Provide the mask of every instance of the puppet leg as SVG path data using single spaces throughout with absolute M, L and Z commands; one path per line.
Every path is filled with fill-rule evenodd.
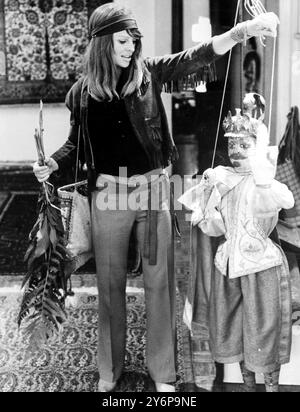
M 251 371 L 246 368 L 244 362 L 240 362 L 240 367 L 243 378 L 244 383 L 241 387 L 241 392 L 256 392 L 256 388 L 255 373 Z
M 265 373 L 264 376 L 266 392 L 279 392 L 279 384 L 280 368 L 275 371 L 271 373 Z

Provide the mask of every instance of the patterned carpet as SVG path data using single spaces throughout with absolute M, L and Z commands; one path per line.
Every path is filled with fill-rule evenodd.
M 20 290 L 16 283 L 11 287 L 12 278 L 4 280 L 0 289 L 0 392 L 92 392 L 96 391 L 98 376 L 96 363 L 97 341 L 97 296 L 95 287 L 90 287 L 94 282 L 90 275 L 85 278 L 78 275 L 75 280 L 75 297 L 69 300 L 68 311 L 69 317 L 59 338 L 54 342 L 42 349 L 31 358 L 25 359 L 26 346 L 18 333 L 16 322 L 16 317 L 20 301 Z M 142 289 L 129 286 L 127 292 L 127 318 L 128 326 L 125 371 L 118 384 L 116 391 L 123 392 L 151 392 L 155 391 L 153 382 L 148 375 L 145 365 L 145 327 L 146 323 L 144 305 L 144 296 Z M 176 385 L 178 391 L 182 391 L 188 373 L 189 363 L 184 360 L 189 358 L 188 348 L 183 347 L 187 332 L 182 325 L 181 316 L 182 307 L 181 300 L 178 293 L 178 315 L 177 319 L 178 341 L 178 373 Z M 83 287 L 77 288 L 80 283 Z

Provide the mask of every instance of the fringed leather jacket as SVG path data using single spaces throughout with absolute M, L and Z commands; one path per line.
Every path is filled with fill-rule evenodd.
M 183 90 L 191 86 L 196 86 L 201 81 L 215 81 L 215 72 L 213 63 L 219 56 L 213 51 L 212 40 L 176 54 L 165 55 L 160 57 L 148 58 L 144 59 L 144 70 L 142 84 L 139 91 L 125 98 L 125 106 L 134 131 L 146 153 L 153 169 L 161 167 L 165 168 L 178 158 L 177 150 L 169 131 L 167 120 L 161 97 L 161 92 L 172 92 Z M 79 152 L 79 159 L 87 165 L 89 191 L 95 190 L 96 175 L 87 124 L 88 114 L 88 95 L 87 78 L 80 78 L 72 87 L 66 97 L 66 104 L 72 114 L 70 119 L 71 127 L 67 142 L 51 157 L 59 164 L 60 173 L 75 165 L 78 141 L 80 141 Z M 101 122 L 101 114 L 98 121 Z

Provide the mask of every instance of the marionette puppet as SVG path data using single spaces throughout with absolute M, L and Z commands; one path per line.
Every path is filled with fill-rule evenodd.
M 241 390 L 251 392 L 256 390 L 255 373 L 263 373 L 267 392 L 279 392 L 279 377 L 281 365 L 289 362 L 291 345 L 291 305 L 289 271 L 285 255 L 278 244 L 271 240 L 270 236 L 276 226 L 281 208 L 288 209 L 294 207 L 294 198 L 287 186 L 275 180 L 278 151 L 277 146 L 269 146 L 268 130 L 264 123 L 265 100 L 259 94 L 246 94 L 243 111 L 237 108 L 235 116 L 228 114 L 223 123 L 225 137 L 228 141 L 228 154 L 232 167 L 219 166 L 204 172 L 201 182 L 183 195 L 179 201 L 193 211 L 192 224 L 197 225 L 203 233 L 213 237 L 222 237 L 215 256 L 211 282 L 211 292 L 209 302 L 209 325 L 210 347 L 214 361 L 223 364 L 240 363 L 244 384 Z

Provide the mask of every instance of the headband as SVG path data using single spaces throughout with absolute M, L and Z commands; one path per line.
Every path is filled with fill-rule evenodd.
M 137 25 L 136 20 L 130 17 L 124 17 L 118 16 L 107 20 L 103 26 L 95 28 L 91 33 L 90 38 L 93 38 L 111 34 L 125 30 L 134 29 L 138 29 Z

